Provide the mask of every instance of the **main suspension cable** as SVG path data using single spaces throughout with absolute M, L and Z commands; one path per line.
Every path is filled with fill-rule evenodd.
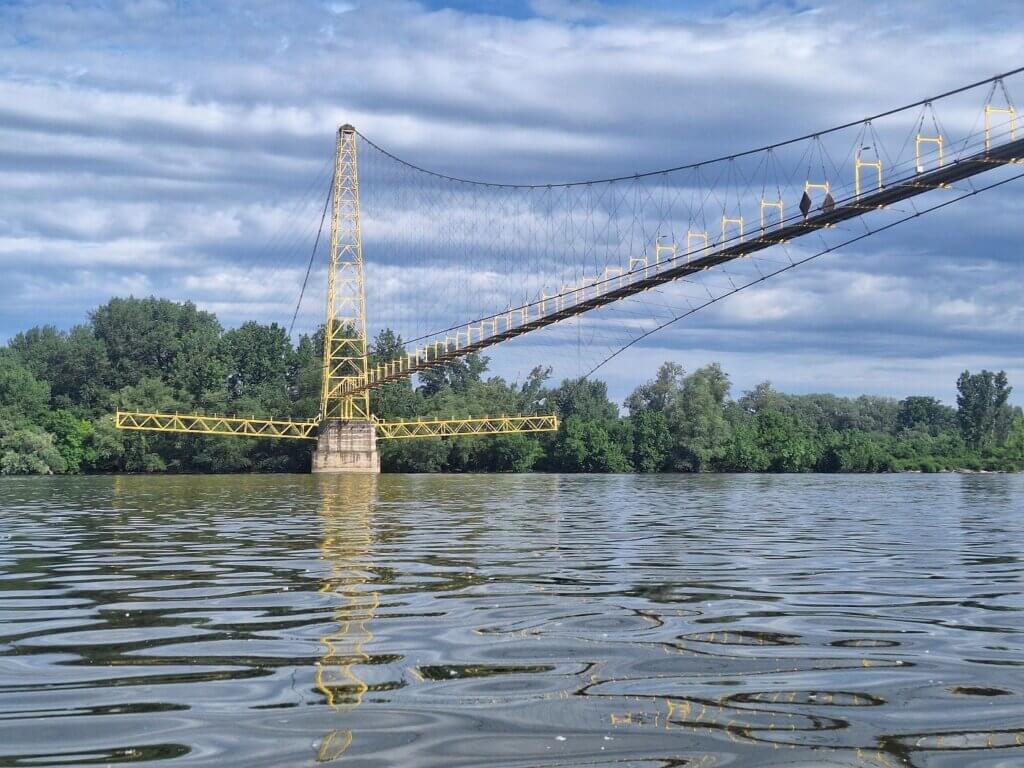
M 314 242 L 296 306 L 288 330 L 288 337 L 291 337 L 304 296 L 307 287 L 318 246 L 322 234 L 328 208 L 333 195 L 334 185 L 334 176 L 332 173 L 332 180 L 325 201 L 320 222 Z

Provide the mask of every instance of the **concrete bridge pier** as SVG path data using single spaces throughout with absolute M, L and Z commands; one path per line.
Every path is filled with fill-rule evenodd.
M 316 449 L 313 456 L 312 473 L 380 473 L 380 462 L 376 447 L 376 431 L 371 421 L 330 419 L 321 425 Z

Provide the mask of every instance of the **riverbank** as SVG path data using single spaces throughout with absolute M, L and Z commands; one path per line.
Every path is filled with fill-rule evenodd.
M 1024 414 L 1008 402 L 1012 387 L 1002 372 L 964 372 L 958 379 L 956 408 L 927 396 L 887 397 L 783 394 L 766 382 L 733 398 L 730 376 L 716 363 L 687 372 L 680 363 L 666 362 L 621 403 L 610 401 L 605 383 L 593 379 L 550 382 L 551 370 L 537 367 L 520 383 L 488 375 L 488 358 L 471 354 L 409 380 L 387 384 L 371 393 L 372 412 L 382 419 L 558 413 L 561 428 L 554 434 L 517 434 L 483 438 L 379 440 L 382 469 L 389 472 L 588 472 L 592 473 L 727 472 L 810 473 L 865 472 L 1016 471 L 1024 468 Z M 115 409 L 187 413 L 239 413 L 261 418 L 314 418 L 319 410 L 322 333 L 291 340 L 282 327 L 251 322 L 226 331 L 214 316 L 187 303 L 131 298 L 113 300 L 91 312 L 88 322 L 67 332 L 41 326 L 17 335 L 0 351 L 0 474 L 28 474 L 116 472 L 232 473 L 309 471 L 312 441 L 118 432 L 109 416 Z M 370 350 L 370 364 L 392 360 L 406 351 L 402 339 L 386 329 L 376 336 Z

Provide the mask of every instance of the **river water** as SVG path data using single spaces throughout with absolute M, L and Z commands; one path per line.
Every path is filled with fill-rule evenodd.
M 1024 606 L 1021 553 L 1024 536 L 1024 476 L 385 476 L 375 477 L 280 476 L 0 479 L 0 766 L 81 765 L 133 762 L 187 766 L 347 765 L 352 766 L 1024 766 Z

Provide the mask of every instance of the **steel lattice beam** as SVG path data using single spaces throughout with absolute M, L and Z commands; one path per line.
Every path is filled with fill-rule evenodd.
M 553 415 L 538 416 L 494 417 L 455 419 L 432 419 L 408 421 L 388 421 L 374 420 L 378 439 L 401 439 L 425 437 L 474 436 L 558 431 L 558 418 Z
M 266 438 L 317 439 L 321 420 L 277 420 L 213 416 L 118 411 L 115 415 L 115 426 L 123 430 Z M 557 431 L 558 421 L 555 415 L 536 416 L 507 416 L 455 419 L 430 419 L 410 421 L 389 421 L 372 419 L 378 439 L 404 439 L 422 437 L 481 436 Z
M 320 420 L 295 421 L 213 416 L 169 414 L 146 412 L 119 412 L 115 413 L 115 427 L 127 430 L 271 438 L 316 439 Z

